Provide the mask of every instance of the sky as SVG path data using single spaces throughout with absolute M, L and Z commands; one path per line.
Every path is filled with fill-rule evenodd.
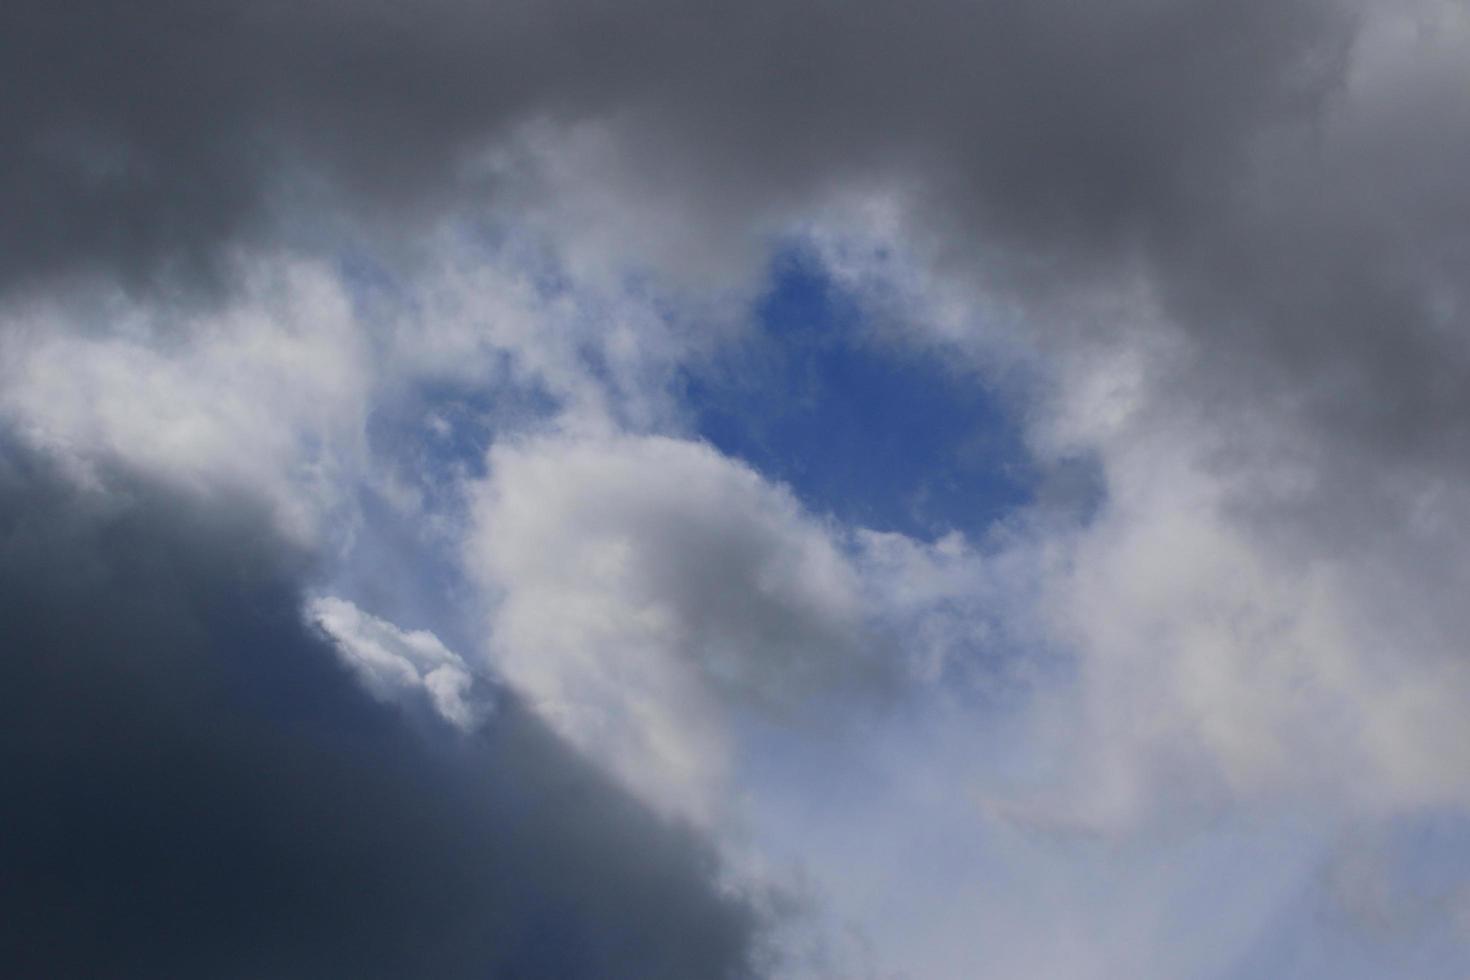
M 1470 965 L 1470 256 L 1470 11 L 1461 0 L 950 0 L 681 4 L 660 0 L 427 0 L 423 3 L 10 0 L 0 10 L 0 974 L 49 977 L 742 978 L 889 980 L 1466 977 Z

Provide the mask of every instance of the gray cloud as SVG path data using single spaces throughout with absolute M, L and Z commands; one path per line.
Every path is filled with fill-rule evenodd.
M 473 737 L 372 701 L 340 665 L 326 638 L 301 625 L 296 579 L 301 563 L 274 546 L 249 508 L 204 510 L 113 472 L 110 492 L 77 490 L 32 456 L 6 449 L 0 463 L 0 628 L 6 639 L 0 665 L 0 762 L 6 774 L 0 845 L 0 970 L 13 976 L 523 976 L 730 977 L 753 973 L 759 915 L 718 887 L 714 855 L 695 835 L 661 823 L 592 772 L 509 699 Z
M 1334 8 L 1324 3 L 1127 2 L 1086 9 L 1060 2 L 964 4 L 935 0 L 915 5 L 742 4 L 699 11 L 653 0 L 637 3 L 476 4 L 440 0 L 409 12 L 362 4 L 163 4 L 8 5 L 4 27 L 7 224 L 1 269 L 9 276 L 98 262 L 135 275 L 201 264 L 223 240 L 263 230 L 269 202 L 295 174 L 325 177 L 327 191 L 373 209 L 454 196 L 464 157 L 510 123 L 537 117 L 592 118 L 614 114 L 658 176 L 694 181 L 707 208 L 768 207 L 842 176 L 895 166 L 914 173 L 970 221 L 1103 247 L 1175 218 L 1237 160 L 1239 139 L 1320 91 L 1324 79 L 1307 68 L 1343 43 Z
M 101 269 L 134 282 L 222 277 L 219 250 L 233 243 L 313 239 L 337 218 L 403 223 L 489 187 L 474 158 L 527 121 L 586 122 L 606 127 L 614 148 L 605 175 L 654 211 L 671 208 L 709 240 L 851 180 L 884 180 L 909 189 L 919 219 L 962 266 L 979 250 L 992 282 L 1052 294 L 1088 277 L 1143 267 L 1169 316 L 1205 342 L 1213 367 L 1187 384 L 1306 401 L 1307 414 L 1383 447 L 1441 449 L 1460 438 L 1466 363 L 1463 347 L 1464 169 L 1470 154 L 1459 54 L 1464 30 L 1451 7 L 1428 0 L 1375 10 L 1325 0 L 1044 3 L 736 4 L 695 11 L 659 1 L 479 4 L 442 0 L 403 11 L 363 4 L 9 4 L 0 27 L 0 138 L 8 168 L 1 183 L 0 277 L 13 285 L 63 270 Z

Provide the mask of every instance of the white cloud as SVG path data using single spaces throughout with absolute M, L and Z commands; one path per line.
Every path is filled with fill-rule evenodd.
M 444 719 L 464 731 L 472 730 L 487 716 L 493 705 L 473 673 L 461 658 L 446 647 L 433 633 L 423 630 L 406 631 L 385 620 L 365 613 L 348 600 L 330 596 L 312 598 L 305 607 L 306 615 L 333 639 L 337 651 L 371 694 L 382 701 L 401 701 L 422 695 Z
M 859 582 L 828 527 L 806 514 L 789 493 L 704 444 L 669 438 L 609 434 L 599 437 L 556 435 L 494 447 L 468 551 L 469 566 L 496 596 L 491 651 L 497 667 L 565 736 L 670 812 L 706 819 L 717 809 L 731 763 L 730 713 L 753 710 L 771 718 L 793 718 L 836 688 L 851 690 L 879 681 L 883 669 L 863 632 L 864 613 Z
M 1201 408 L 1179 400 L 1156 358 L 1135 351 L 1118 386 L 1105 382 L 1112 365 L 1093 359 L 1057 409 L 1056 424 L 1094 451 L 1105 473 L 1108 501 L 1095 523 L 1077 538 L 1067 573 L 1049 580 L 1044 614 L 1079 659 L 1083 693 L 1078 731 L 1101 819 L 1137 820 L 1167 801 L 1195 796 L 1212 806 L 1232 801 L 1313 800 L 1373 814 L 1447 803 L 1470 805 L 1463 704 L 1470 695 L 1470 674 L 1462 654 L 1464 572 L 1444 556 L 1462 549 L 1470 499 L 1453 481 L 1424 470 L 1393 472 L 1331 451 L 1289 414 L 1226 401 Z
M 1002 628 L 1019 632 L 1032 657 L 1071 658 L 1072 672 L 1053 672 L 1032 686 L 1028 740 L 1052 780 L 1019 808 L 1037 820 L 1129 833 L 1162 820 L 1234 806 L 1315 804 L 1377 815 L 1439 804 L 1470 805 L 1470 724 L 1458 707 L 1470 698 L 1464 563 L 1470 503 L 1455 461 L 1374 455 L 1320 430 L 1309 391 L 1263 395 L 1238 363 L 1214 363 L 1200 340 L 1176 329 L 1147 281 L 1089 284 L 1029 304 L 1019 323 L 1004 313 L 1011 299 L 984 294 L 968 266 L 955 268 L 906 248 L 924 237 L 881 199 L 871 219 L 819 239 L 844 280 L 880 312 L 913 296 L 920 314 L 894 318 L 891 343 L 943 347 L 982 376 L 1021 363 L 1029 372 L 1022 409 L 1027 439 L 1042 468 L 1070 457 L 1092 460 L 1101 479 L 1102 507 L 1084 523 L 1054 519 L 1039 508 L 1013 525 L 1019 532 L 978 560 L 964 548 L 869 536 L 871 560 L 893 573 L 867 576 L 888 609 L 922 612 L 905 636 L 953 652 Z M 926 611 L 917 594 L 937 587 Z
M 272 507 L 283 530 L 301 540 L 310 536 L 360 468 L 364 450 L 361 427 L 370 396 L 368 350 L 353 317 L 350 299 L 340 282 L 317 264 L 247 263 L 245 299 L 222 309 L 196 312 L 183 323 L 118 296 L 81 314 L 58 303 L 9 310 L 0 329 L 0 412 L 31 441 L 83 468 L 101 459 L 117 459 L 196 489 L 253 493 Z
M 421 255 L 363 276 L 285 252 L 236 255 L 231 293 L 217 304 L 172 305 L 111 289 L 79 290 L 75 296 L 16 299 L 0 309 L 0 418 L 29 442 L 63 458 L 80 474 L 100 460 L 119 460 L 195 491 L 246 493 L 270 507 L 282 532 L 310 546 L 355 533 L 352 494 L 367 485 L 407 510 L 423 507 L 416 447 L 375 447 L 369 438 L 369 424 L 408 409 L 428 412 L 421 422 L 449 440 L 453 429 L 421 393 L 429 387 L 473 400 L 514 392 L 532 407 L 521 417 L 482 407 L 473 422 L 485 430 L 514 431 L 555 416 L 563 426 L 668 428 L 679 414 L 671 383 L 681 362 L 706 355 L 735 329 L 736 319 L 724 299 L 686 307 L 609 267 L 570 277 L 564 257 L 520 228 L 496 241 L 462 223 L 449 223 L 421 242 Z

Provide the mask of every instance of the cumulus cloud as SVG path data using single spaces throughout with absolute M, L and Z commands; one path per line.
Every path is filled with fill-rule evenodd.
M 778 719 L 819 711 L 834 689 L 858 694 L 881 683 L 887 668 L 866 636 L 858 579 L 829 527 L 804 512 L 789 492 L 704 444 L 658 436 L 603 436 L 551 435 L 494 447 L 486 483 L 478 491 L 467 562 L 493 595 L 491 656 L 499 669 L 557 729 L 669 810 L 707 819 L 719 803 L 731 751 L 729 714 L 750 709 Z
M 95 461 L 123 460 L 196 493 L 247 491 L 270 502 L 278 525 L 303 544 L 353 534 L 355 495 L 365 487 L 421 512 L 424 494 L 452 492 L 452 478 L 426 488 L 423 480 L 445 476 L 424 463 L 421 444 L 384 438 L 407 425 L 422 433 L 437 424 L 441 441 L 478 440 L 536 425 L 553 413 L 569 425 L 667 426 L 678 415 L 671 384 L 679 364 L 704 356 L 734 329 L 724 300 L 672 312 L 656 289 L 636 287 L 610 274 L 569 278 L 563 255 L 538 249 L 529 236 L 501 243 L 468 241 L 445 228 L 423 242 L 432 273 L 366 262 L 366 269 L 274 252 L 235 257 L 229 299 L 209 305 L 156 303 L 108 287 L 15 299 L 0 306 L 0 415 L 22 440 L 66 461 L 79 476 Z
M 475 695 L 476 677 L 460 656 L 449 650 L 433 633 L 425 630 L 405 631 L 384 620 L 363 612 L 348 600 L 323 595 L 308 601 L 305 611 L 309 619 L 321 627 L 333 639 L 340 654 L 374 696 L 384 701 L 410 699 L 416 695 L 427 696 L 436 711 L 447 721 L 465 731 L 473 730 L 492 708 L 487 697 Z
M 368 343 L 341 282 L 318 265 L 260 262 L 243 271 L 238 304 L 189 317 L 182 336 L 170 328 L 171 312 L 117 297 L 77 309 L 63 299 L 21 304 L 6 309 L 0 411 L 29 444 L 41 447 L 80 470 L 94 462 L 121 459 L 197 491 L 247 492 L 270 501 L 281 526 L 300 539 L 309 538 L 342 501 L 345 488 L 363 472 L 366 451 L 362 429 L 373 382 Z
M 1467 694 L 1460 605 L 1449 598 L 1458 576 L 1435 556 L 1444 548 L 1459 548 L 1456 525 L 1438 523 L 1465 505 L 1461 492 L 1429 477 L 1406 494 L 1363 485 L 1344 495 L 1328 482 L 1334 470 L 1299 433 L 1280 428 L 1241 435 L 1251 420 L 1231 415 L 1229 430 L 1143 390 L 1129 409 L 1094 429 L 1111 499 L 1077 543 L 1069 572 L 1050 583 L 1051 616 L 1083 659 L 1099 774 L 1164 781 L 1144 794 L 1328 793 L 1373 810 L 1466 802 L 1459 705 Z M 1432 498 L 1439 545 L 1429 545 L 1409 515 L 1427 503 Z M 1341 510 L 1377 507 L 1395 520 L 1344 524 Z M 1195 779 L 1217 780 L 1211 788 L 1182 789 Z M 1142 767 L 1124 775 L 1115 765 Z

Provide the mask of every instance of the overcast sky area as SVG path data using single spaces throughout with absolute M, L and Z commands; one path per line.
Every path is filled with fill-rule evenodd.
M 19 977 L 554 978 L 856 980 L 1470 977 L 1470 7 L 1461 0 L 794 0 L 692 5 L 662 0 L 149 0 L 5 0 L 0 28 L 0 974 Z

